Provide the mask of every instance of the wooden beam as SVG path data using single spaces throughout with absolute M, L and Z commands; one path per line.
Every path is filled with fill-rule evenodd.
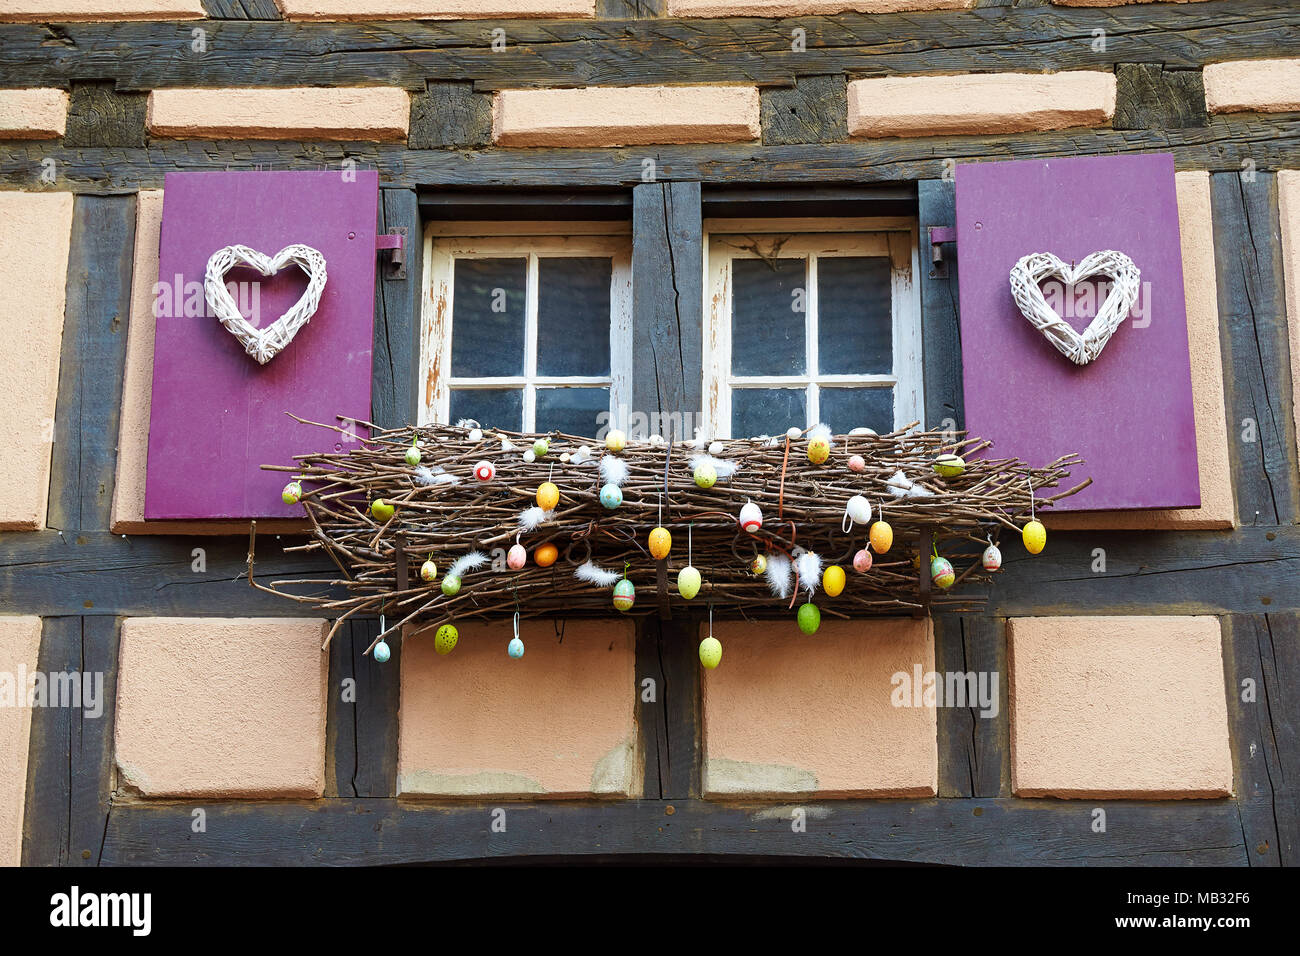
M 422 149 L 456 147 L 478 147 L 490 145 L 492 137 L 492 96 L 487 93 L 475 93 L 470 82 L 429 82 L 425 91 L 416 93 L 412 98 L 410 127 L 408 142 L 411 149 Z
M 397 719 L 400 691 L 401 639 L 388 637 L 392 657 L 382 665 L 363 653 L 380 633 L 377 618 L 360 618 L 347 621 L 331 641 L 327 695 L 326 797 L 377 798 L 394 796 L 397 770 Z
M 302 803 L 206 803 L 207 832 L 191 832 L 191 803 L 114 805 L 106 830 L 103 863 L 118 865 L 380 865 L 557 856 L 662 855 L 776 856 L 961 865 L 1244 866 L 1247 857 L 1236 803 L 1227 800 L 1150 802 L 963 799 L 804 802 L 739 806 L 691 800 L 633 801 L 603 804 L 533 803 L 503 805 L 505 829 L 490 826 L 494 805 L 418 805 L 394 800 L 337 800 Z M 1093 833 L 1093 809 L 1106 808 L 1107 832 Z M 795 832 L 791 822 L 794 809 L 805 808 L 806 832 Z
M 919 250 L 925 420 L 928 428 L 960 430 L 964 427 L 964 411 L 962 359 L 958 299 L 958 258 L 955 242 L 938 244 L 941 263 L 934 262 L 934 247 L 928 230 L 932 227 L 955 228 L 955 191 L 950 171 L 949 178 L 924 180 L 918 183 Z
M 147 145 L 146 120 L 147 93 L 118 93 L 112 80 L 73 82 L 67 118 L 67 126 L 63 141 L 66 147 L 102 147 L 139 148 Z
M 413 189 L 380 189 L 379 232 L 405 231 L 405 257 L 404 276 L 396 278 L 391 275 L 386 257 L 379 259 L 376 270 L 375 291 L 376 304 L 372 361 L 372 422 L 384 428 L 400 427 L 416 422 L 419 344 L 418 340 L 420 292 L 423 281 L 423 237 L 417 199 Z
M 203 0 L 203 4 L 208 16 L 213 19 L 238 20 L 281 20 L 281 14 L 274 0 Z
M 1117 129 L 1163 129 L 1207 126 L 1209 122 L 1201 70 L 1168 70 L 1158 63 L 1125 63 L 1116 67 L 1117 99 L 1113 127 Z
M 793 86 L 766 88 L 761 91 L 761 120 L 762 142 L 766 145 L 843 142 L 848 141 L 847 112 L 847 84 L 843 74 L 827 76 L 805 76 L 798 78 Z
M 936 671 L 941 674 L 951 673 L 985 675 L 998 681 L 994 714 L 984 714 L 977 700 L 964 707 L 945 706 L 937 708 L 939 753 L 939 796 L 944 797 L 993 797 L 1010 795 L 1010 715 L 1008 705 L 1008 671 L 1004 619 L 972 615 L 937 615 L 934 619 L 935 635 Z

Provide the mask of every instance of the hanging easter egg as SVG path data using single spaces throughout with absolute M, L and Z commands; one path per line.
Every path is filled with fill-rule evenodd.
M 509 550 L 507 556 L 507 566 L 512 570 L 520 570 L 525 566 L 527 558 L 527 553 L 525 548 L 520 544 L 516 542 Z
M 624 432 L 618 429 L 614 429 L 607 432 L 605 440 L 605 444 L 607 449 L 612 452 L 621 452 L 626 446 L 626 436 Z
M 951 478 L 959 476 L 964 472 L 966 466 L 963 458 L 955 454 L 947 453 L 937 457 L 932 465 L 934 471 L 939 475 L 946 478 Z
M 799 628 L 804 634 L 812 635 L 819 629 L 821 616 L 819 610 L 815 604 L 810 602 L 802 604 L 797 613 L 797 620 Z
M 558 549 L 554 544 L 546 543 L 539 546 L 534 553 L 534 560 L 537 565 L 544 568 L 549 567 L 554 564 L 558 557 Z
M 386 502 L 382 499 L 377 499 L 370 505 L 370 510 L 373 517 L 379 521 L 387 521 L 392 518 L 395 512 L 394 506 Z
M 941 589 L 946 589 L 952 586 L 955 580 L 955 574 L 952 564 L 944 557 L 937 556 L 932 559 L 930 568 L 932 584 Z
M 458 642 L 458 631 L 454 624 L 444 624 L 438 628 L 435 638 L 435 649 L 438 654 L 443 655 L 449 654 L 456 646 Z
M 522 460 L 526 463 L 533 463 L 536 459 L 536 455 L 531 447 L 526 449 L 521 456 Z
M 758 553 L 750 563 L 750 573 L 757 577 L 765 574 L 767 567 L 767 558 L 763 555 Z
M 870 551 L 864 548 L 856 553 L 853 560 L 853 565 L 856 571 L 860 573 L 865 573 L 870 570 L 872 563 L 872 557 Z
M 829 597 L 835 597 L 842 593 L 845 586 L 846 578 L 843 568 L 837 565 L 831 565 L 826 568 L 822 577 L 822 588 Z
M 428 559 L 421 565 L 420 572 L 421 579 L 427 583 L 431 583 L 437 579 L 437 567 L 435 563 L 432 559 Z
M 717 474 L 715 468 L 706 462 L 701 462 L 694 470 L 694 481 L 697 486 L 703 489 L 708 489 L 714 486 L 717 480 Z
M 1002 563 L 1002 556 L 1000 550 L 997 546 L 990 544 L 983 553 L 982 558 L 982 565 L 985 570 L 992 572 L 998 571 Z
M 510 658 L 518 659 L 523 657 L 525 650 L 523 641 L 519 637 L 515 637 L 508 643 L 507 652 Z
M 1036 520 L 1031 520 L 1023 528 L 1022 536 L 1025 548 L 1032 554 L 1039 554 L 1045 546 L 1046 540 L 1046 530 L 1043 524 Z
M 284 504 L 292 505 L 298 503 L 301 498 L 303 491 L 301 484 L 296 481 L 292 481 L 285 485 L 282 491 L 282 500 Z
M 615 608 L 621 612 L 625 612 L 632 608 L 635 598 L 635 590 L 632 582 L 624 578 L 617 583 L 613 590 L 613 603 Z
M 544 457 L 549 451 L 549 441 L 544 438 L 537 438 L 532 445 L 532 450 L 536 458 Z
M 599 498 L 601 503 L 606 509 L 611 510 L 617 509 L 622 503 L 623 499 L 623 495 L 621 489 L 616 485 L 610 483 L 604 485 L 601 490 Z
M 850 470 L 856 473 L 863 473 L 866 469 L 865 459 L 860 455 L 855 455 L 850 456 L 847 463 Z
M 722 647 L 720 641 L 710 635 L 701 641 L 699 648 L 699 655 L 702 666 L 706 669 L 713 670 L 719 665 L 722 654 Z
M 749 500 L 740 510 L 738 522 L 741 529 L 751 534 L 755 533 L 762 527 L 762 514 L 758 505 Z
M 855 523 L 865 525 L 870 521 L 872 512 L 871 506 L 867 498 L 861 495 L 854 495 L 847 502 L 846 510 L 851 520 Z
M 648 545 L 651 555 L 657 560 L 662 560 L 666 558 L 671 548 L 671 536 L 667 529 L 660 527 L 656 527 L 649 533 Z
M 478 462 L 474 467 L 474 477 L 480 481 L 489 481 L 495 477 L 495 468 L 492 462 L 484 460 Z
M 413 467 L 420 464 L 422 457 L 421 449 L 413 443 L 405 452 L 404 459 L 407 465 Z
M 445 596 L 452 597 L 459 593 L 461 586 L 461 580 L 460 576 L 448 574 L 443 579 L 440 586 L 442 591 Z
M 689 565 L 682 568 L 679 572 L 677 580 L 678 591 L 684 599 L 691 600 L 697 595 L 701 587 L 701 576 L 698 570 Z
M 372 652 L 374 660 L 379 663 L 385 663 L 391 658 L 391 650 L 389 646 L 386 642 L 381 640 L 375 646 Z
M 869 540 L 872 548 L 879 554 L 886 554 L 892 545 L 893 539 L 892 527 L 885 520 L 877 520 L 871 527 L 869 531 Z
M 554 509 L 558 503 L 559 497 L 559 488 L 552 482 L 548 481 L 542 483 L 538 488 L 536 495 L 536 499 L 537 505 L 546 511 L 550 511 Z
M 823 435 L 818 435 L 809 439 L 807 450 L 807 458 L 813 465 L 820 465 L 826 462 L 829 456 L 830 448 L 830 439 Z

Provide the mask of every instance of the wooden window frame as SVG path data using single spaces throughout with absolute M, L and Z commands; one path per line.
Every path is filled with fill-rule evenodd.
M 802 387 L 806 389 L 808 417 L 807 425 L 819 421 L 821 387 L 893 386 L 894 390 L 894 428 L 925 419 L 924 378 L 925 367 L 919 283 L 919 232 L 915 220 L 894 218 L 798 219 L 704 219 L 703 423 L 710 436 L 730 436 L 732 389 L 748 387 Z M 731 374 L 731 318 L 732 302 L 731 263 L 735 258 L 760 258 L 756 251 L 738 248 L 733 240 L 776 236 L 789 236 L 779 249 L 780 258 L 808 258 L 810 279 L 806 292 L 805 353 L 809 367 L 804 375 L 743 376 Z M 893 360 L 891 374 L 824 374 L 817 372 L 817 259 L 853 255 L 888 256 L 891 261 Z

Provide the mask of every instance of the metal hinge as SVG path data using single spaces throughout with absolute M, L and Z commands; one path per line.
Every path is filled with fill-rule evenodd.
M 948 278 L 948 258 L 944 255 L 943 244 L 950 244 L 955 247 L 949 254 L 955 254 L 956 234 L 955 227 L 947 226 L 928 226 L 927 233 L 931 249 L 930 278 L 943 279 Z
M 407 227 L 396 227 L 390 232 L 376 235 L 376 249 L 380 251 L 388 251 L 387 264 L 384 271 L 384 279 L 398 280 L 407 278 L 405 245 L 408 232 Z

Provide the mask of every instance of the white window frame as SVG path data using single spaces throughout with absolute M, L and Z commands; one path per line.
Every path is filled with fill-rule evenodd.
M 539 387 L 609 387 L 611 416 L 631 399 L 632 304 L 630 227 L 625 223 L 555 223 L 430 223 L 425 235 L 424 286 L 420 346 L 420 424 L 448 422 L 452 388 L 522 388 L 522 432 L 536 431 L 536 392 Z M 610 306 L 610 376 L 547 376 L 537 374 L 537 334 L 538 259 L 551 257 L 596 257 L 612 259 Z M 524 374 L 505 377 L 454 377 L 450 375 L 454 302 L 454 261 L 459 258 L 523 258 L 527 259 Z
M 753 220 L 718 219 L 705 221 L 704 343 L 704 425 L 711 437 L 730 437 L 733 387 L 804 387 L 809 421 L 799 426 L 815 424 L 820 416 L 820 392 L 823 386 L 894 386 L 895 429 L 924 418 L 921 316 L 919 288 L 914 278 L 919 270 L 918 232 L 914 220 L 878 218 L 829 220 L 817 219 Z M 744 376 L 731 374 L 732 261 L 737 258 L 761 258 L 757 251 L 737 247 L 753 244 L 770 256 L 778 242 L 777 257 L 809 259 L 805 293 L 806 375 Z M 840 256 L 887 256 L 891 263 L 893 372 L 889 374 L 817 374 L 818 342 L 817 259 Z

